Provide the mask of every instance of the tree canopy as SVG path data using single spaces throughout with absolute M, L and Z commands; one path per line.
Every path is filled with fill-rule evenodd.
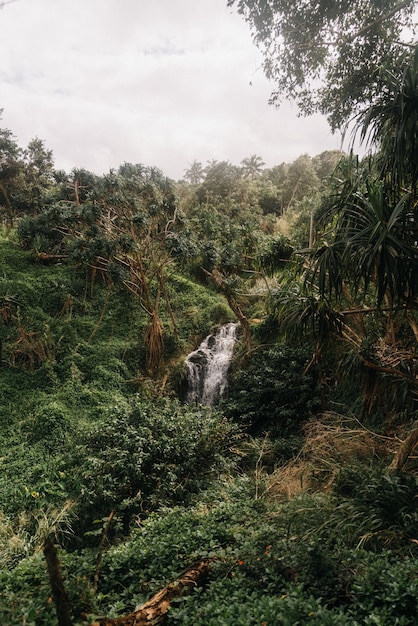
M 271 103 L 279 104 L 285 97 L 295 100 L 302 114 L 308 115 L 317 112 L 325 113 L 333 131 L 342 126 L 355 114 L 371 103 L 383 85 L 380 70 L 383 66 L 396 74 L 402 72 L 403 65 L 410 57 L 411 52 L 414 11 L 418 2 L 414 0 L 228 0 L 228 6 L 235 6 L 249 24 L 255 41 L 264 55 L 264 72 L 277 85 L 271 97 Z

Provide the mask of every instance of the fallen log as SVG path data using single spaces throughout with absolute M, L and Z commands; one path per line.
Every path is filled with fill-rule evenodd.
M 174 582 L 170 583 L 156 594 L 150 599 L 131 613 L 123 617 L 113 618 L 99 618 L 92 626 L 155 626 L 163 624 L 173 598 L 188 595 L 195 588 L 201 586 L 205 583 L 210 566 L 210 560 L 205 560 L 187 570 Z

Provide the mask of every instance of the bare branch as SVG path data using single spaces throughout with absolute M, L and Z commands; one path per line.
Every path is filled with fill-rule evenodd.
M 351 36 L 344 39 L 345 43 L 350 43 L 359 37 L 368 32 L 376 26 L 390 19 L 397 13 L 402 10 L 406 8 L 413 3 L 413 0 L 404 0 L 387 13 L 381 16 L 371 23 L 365 26 Z
M 4 0 L 0 2 L 0 9 L 5 8 L 3 7 L 7 4 L 13 3 L 11 2 L 15 2 L 18 0 Z

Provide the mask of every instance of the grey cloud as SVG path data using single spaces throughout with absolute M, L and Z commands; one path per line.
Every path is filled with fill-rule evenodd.
M 225 159 L 237 163 L 250 154 L 259 154 L 268 165 L 290 160 L 305 152 L 313 154 L 340 146 L 337 138 L 331 136 L 324 119 L 298 119 L 295 110 L 286 103 L 279 112 L 267 105 L 271 87 L 259 69 L 261 60 L 241 17 L 227 9 L 225 0 L 96 0 L 20 0 L 3 9 L 3 34 L 0 46 L 2 69 L 0 76 L 4 125 L 11 129 L 23 145 L 34 135 L 41 137 L 54 152 L 57 168 L 85 167 L 100 173 L 125 161 L 142 162 L 160 167 L 169 176 L 180 179 L 191 160 Z

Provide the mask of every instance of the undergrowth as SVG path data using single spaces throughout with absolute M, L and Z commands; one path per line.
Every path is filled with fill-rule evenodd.
M 418 616 L 418 512 L 416 472 L 400 474 L 386 472 L 397 441 L 354 420 L 331 412 L 319 414 L 320 392 L 315 373 L 300 380 L 300 369 L 306 365 L 307 353 L 287 347 L 261 351 L 235 379 L 235 387 L 224 407 L 230 421 L 221 410 L 184 405 L 175 398 L 184 357 L 215 326 L 232 319 L 223 299 L 180 274 L 171 280 L 170 299 L 178 321 L 178 337 L 171 332 L 168 310 L 161 313 L 166 335 L 165 369 L 155 381 L 145 374 L 145 352 L 142 340 L 147 318 L 131 297 L 114 285 L 63 264 L 45 266 L 9 241 L 0 240 L 0 336 L 2 343 L 0 378 L 0 623 L 10 626 L 56 626 L 56 616 L 42 551 L 42 535 L 63 512 L 72 510 L 71 524 L 55 535 L 65 584 L 71 602 L 74 624 L 85 624 L 100 615 L 115 617 L 129 612 L 196 563 L 209 559 L 210 569 L 206 585 L 173 602 L 166 623 L 199 626 L 328 624 L 401 626 L 417 624 Z

